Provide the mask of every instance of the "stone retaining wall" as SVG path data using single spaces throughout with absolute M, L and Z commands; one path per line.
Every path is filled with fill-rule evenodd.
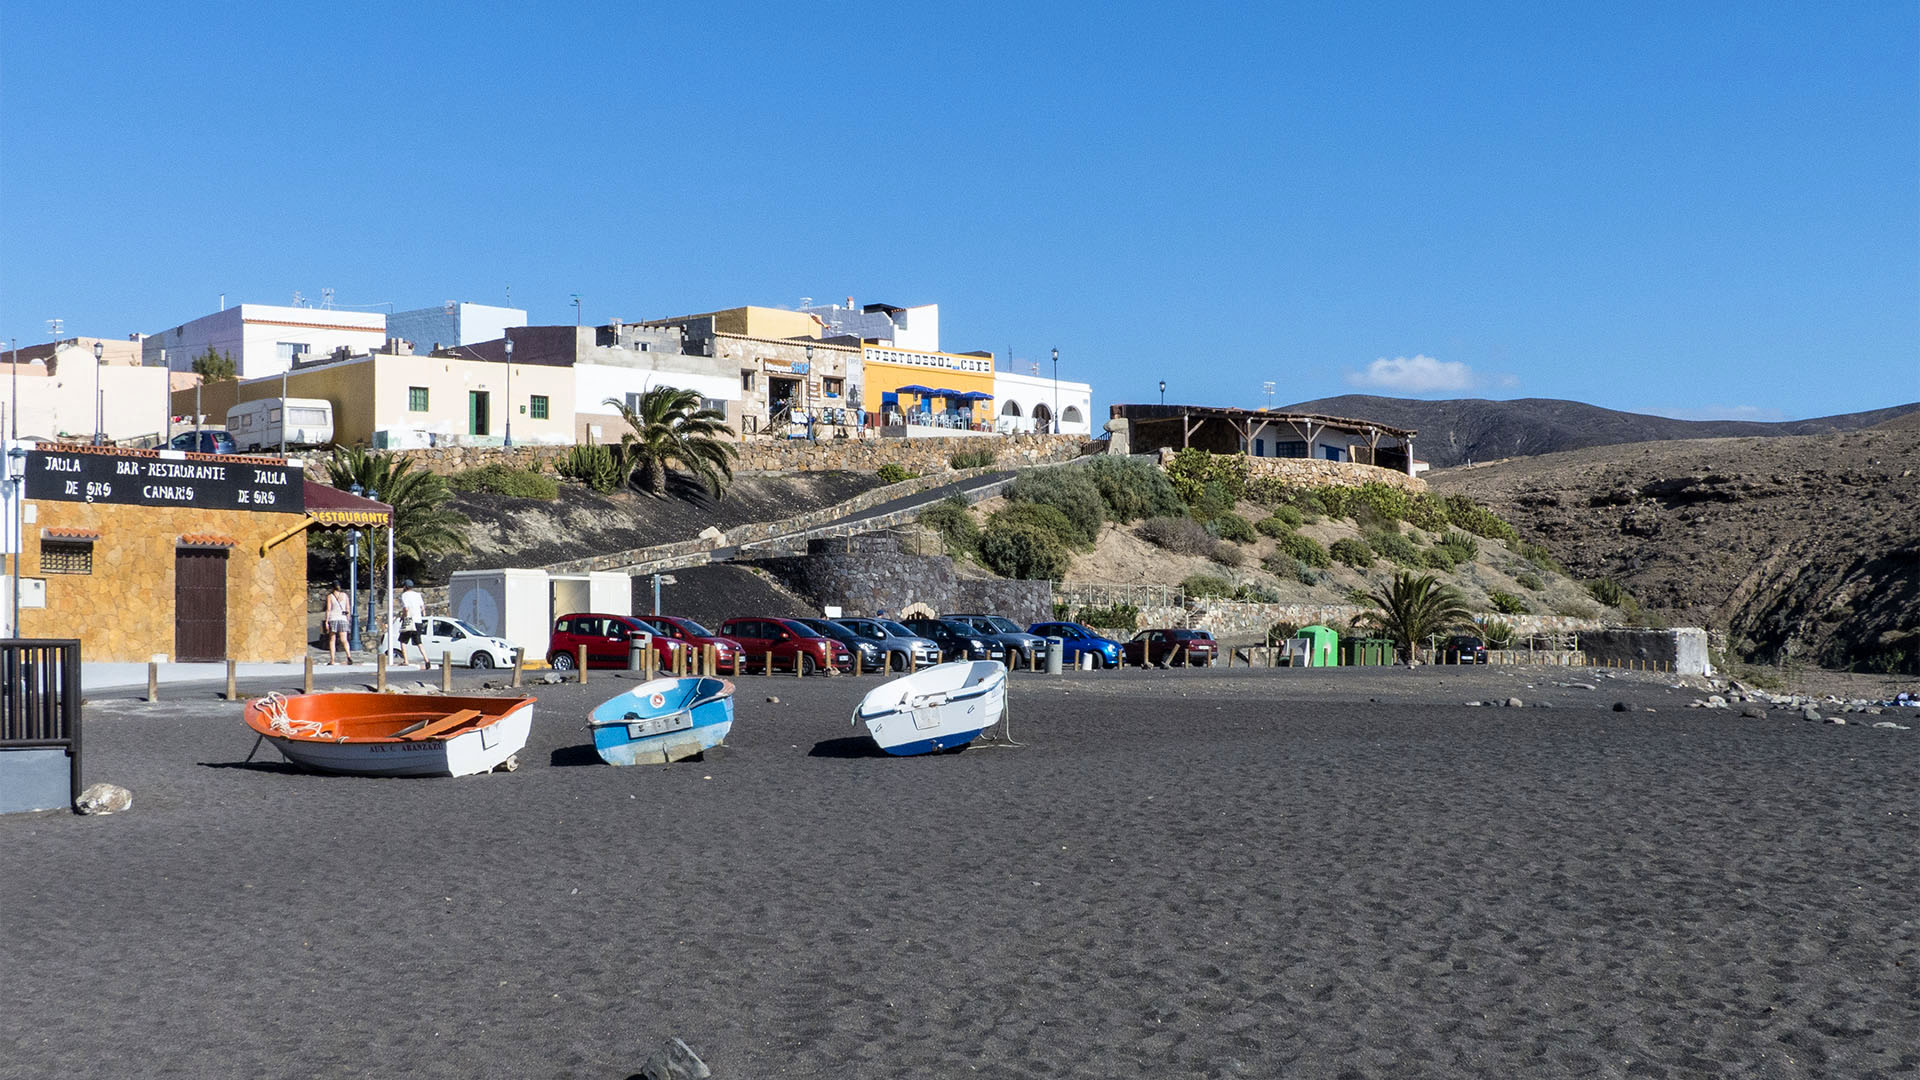
M 1428 490 L 1427 481 L 1398 471 L 1368 464 L 1304 458 L 1264 458 L 1244 456 L 1249 480 L 1265 477 L 1275 477 L 1286 483 L 1303 487 L 1358 486 L 1372 482 L 1388 484 L 1413 492 L 1423 493 Z M 1159 461 L 1163 468 L 1171 461 L 1176 451 L 1163 448 L 1159 452 Z
M 903 554 L 895 537 L 871 534 L 863 536 L 812 541 L 805 556 L 767 558 L 754 561 L 790 588 L 822 606 L 839 605 L 848 616 L 870 616 L 884 610 L 893 618 L 910 605 L 922 603 L 936 612 L 986 612 L 1004 615 L 1024 625 L 1051 618 L 1051 582 L 957 577 L 951 558 Z
M 1220 641 L 1237 643 L 1263 640 L 1267 628 L 1277 622 L 1345 626 L 1372 609 L 1355 605 L 1267 604 L 1196 599 L 1183 606 L 1142 608 L 1140 627 L 1175 626 L 1209 630 Z M 1580 630 L 1583 645 L 1587 639 L 1587 632 L 1603 626 L 1598 621 L 1562 616 L 1522 615 L 1510 616 L 1481 612 L 1476 619 L 1499 619 L 1512 624 L 1519 635 L 1554 634 Z M 1103 628 L 1117 630 L 1132 628 Z
M 786 473 L 816 471 L 874 472 L 884 464 L 896 464 L 914 473 L 950 472 L 949 458 L 957 452 L 993 451 L 995 468 L 1009 468 L 1070 459 L 1093 452 L 1096 444 L 1084 435 L 1018 435 L 913 439 L 884 438 L 807 440 L 754 439 L 734 443 L 738 453 L 734 466 L 736 472 Z M 444 475 L 491 464 L 550 472 L 569 455 L 572 447 L 542 445 L 511 447 L 436 447 L 394 451 L 431 472 Z

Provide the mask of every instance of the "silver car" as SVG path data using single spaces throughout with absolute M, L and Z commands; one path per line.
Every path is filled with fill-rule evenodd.
M 952 614 L 944 617 L 972 627 L 984 637 L 1003 646 L 1009 666 L 1026 666 L 1033 657 L 1044 656 L 1046 642 L 1044 638 L 1028 633 L 1024 628 L 1005 617 L 981 614 Z
M 889 666 L 894 670 L 904 670 L 913 666 L 939 663 L 941 651 L 936 642 L 917 635 L 899 623 L 884 619 L 861 617 L 850 617 L 832 620 L 860 638 L 877 643 L 890 657 Z

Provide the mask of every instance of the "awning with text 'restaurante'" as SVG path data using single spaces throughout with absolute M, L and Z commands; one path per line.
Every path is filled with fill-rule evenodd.
M 391 522 L 393 510 L 390 505 L 311 481 L 305 481 L 306 512 L 316 527 L 387 527 Z

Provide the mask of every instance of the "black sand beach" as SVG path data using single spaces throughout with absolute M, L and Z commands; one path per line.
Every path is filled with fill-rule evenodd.
M 519 772 L 453 780 L 333 779 L 241 762 L 253 741 L 232 706 L 199 689 L 157 705 L 98 699 L 90 709 L 88 776 L 133 789 L 131 813 L 91 820 L 60 813 L 0 818 L 0 966 L 5 986 L 0 1076 L 629 1076 L 666 1036 L 684 1037 L 721 1077 L 1627 1077 L 1887 1077 L 1920 1075 L 1919 733 L 1684 709 L 1698 694 L 1625 678 L 1580 690 L 1561 672 L 1423 671 L 1105 673 L 1016 679 L 1013 736 L 1027 745 L 913 760 L 868 756 L 846 717 L 872 679 L 743 679 L 733 743 L 718 759 L 660 768 L 601 766 L 585 743 L 584 708 L 626 684 L 541 687 L 534 735 Z M 1553 708 L 1466 708 L 1462 701 L 1512 696 Z M 1624 699 L 1659 711 L 1611 712 Z

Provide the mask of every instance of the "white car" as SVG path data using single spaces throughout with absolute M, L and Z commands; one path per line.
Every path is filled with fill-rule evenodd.
M 503 639 L 487 636 L 463 621 L 448 617 L 427 617 L 420 644 L 429 661 L 437 665 L 444 654 L 450 653 L 453 664 L 477 669 L 506 668 L 513 665 L 513 646 Z M 386 646 L 392 658 L 404 662 L 416 658 L 420 655 L 410 643 L 403 647 L 398 643 L 397 621 L 386 637 Z

